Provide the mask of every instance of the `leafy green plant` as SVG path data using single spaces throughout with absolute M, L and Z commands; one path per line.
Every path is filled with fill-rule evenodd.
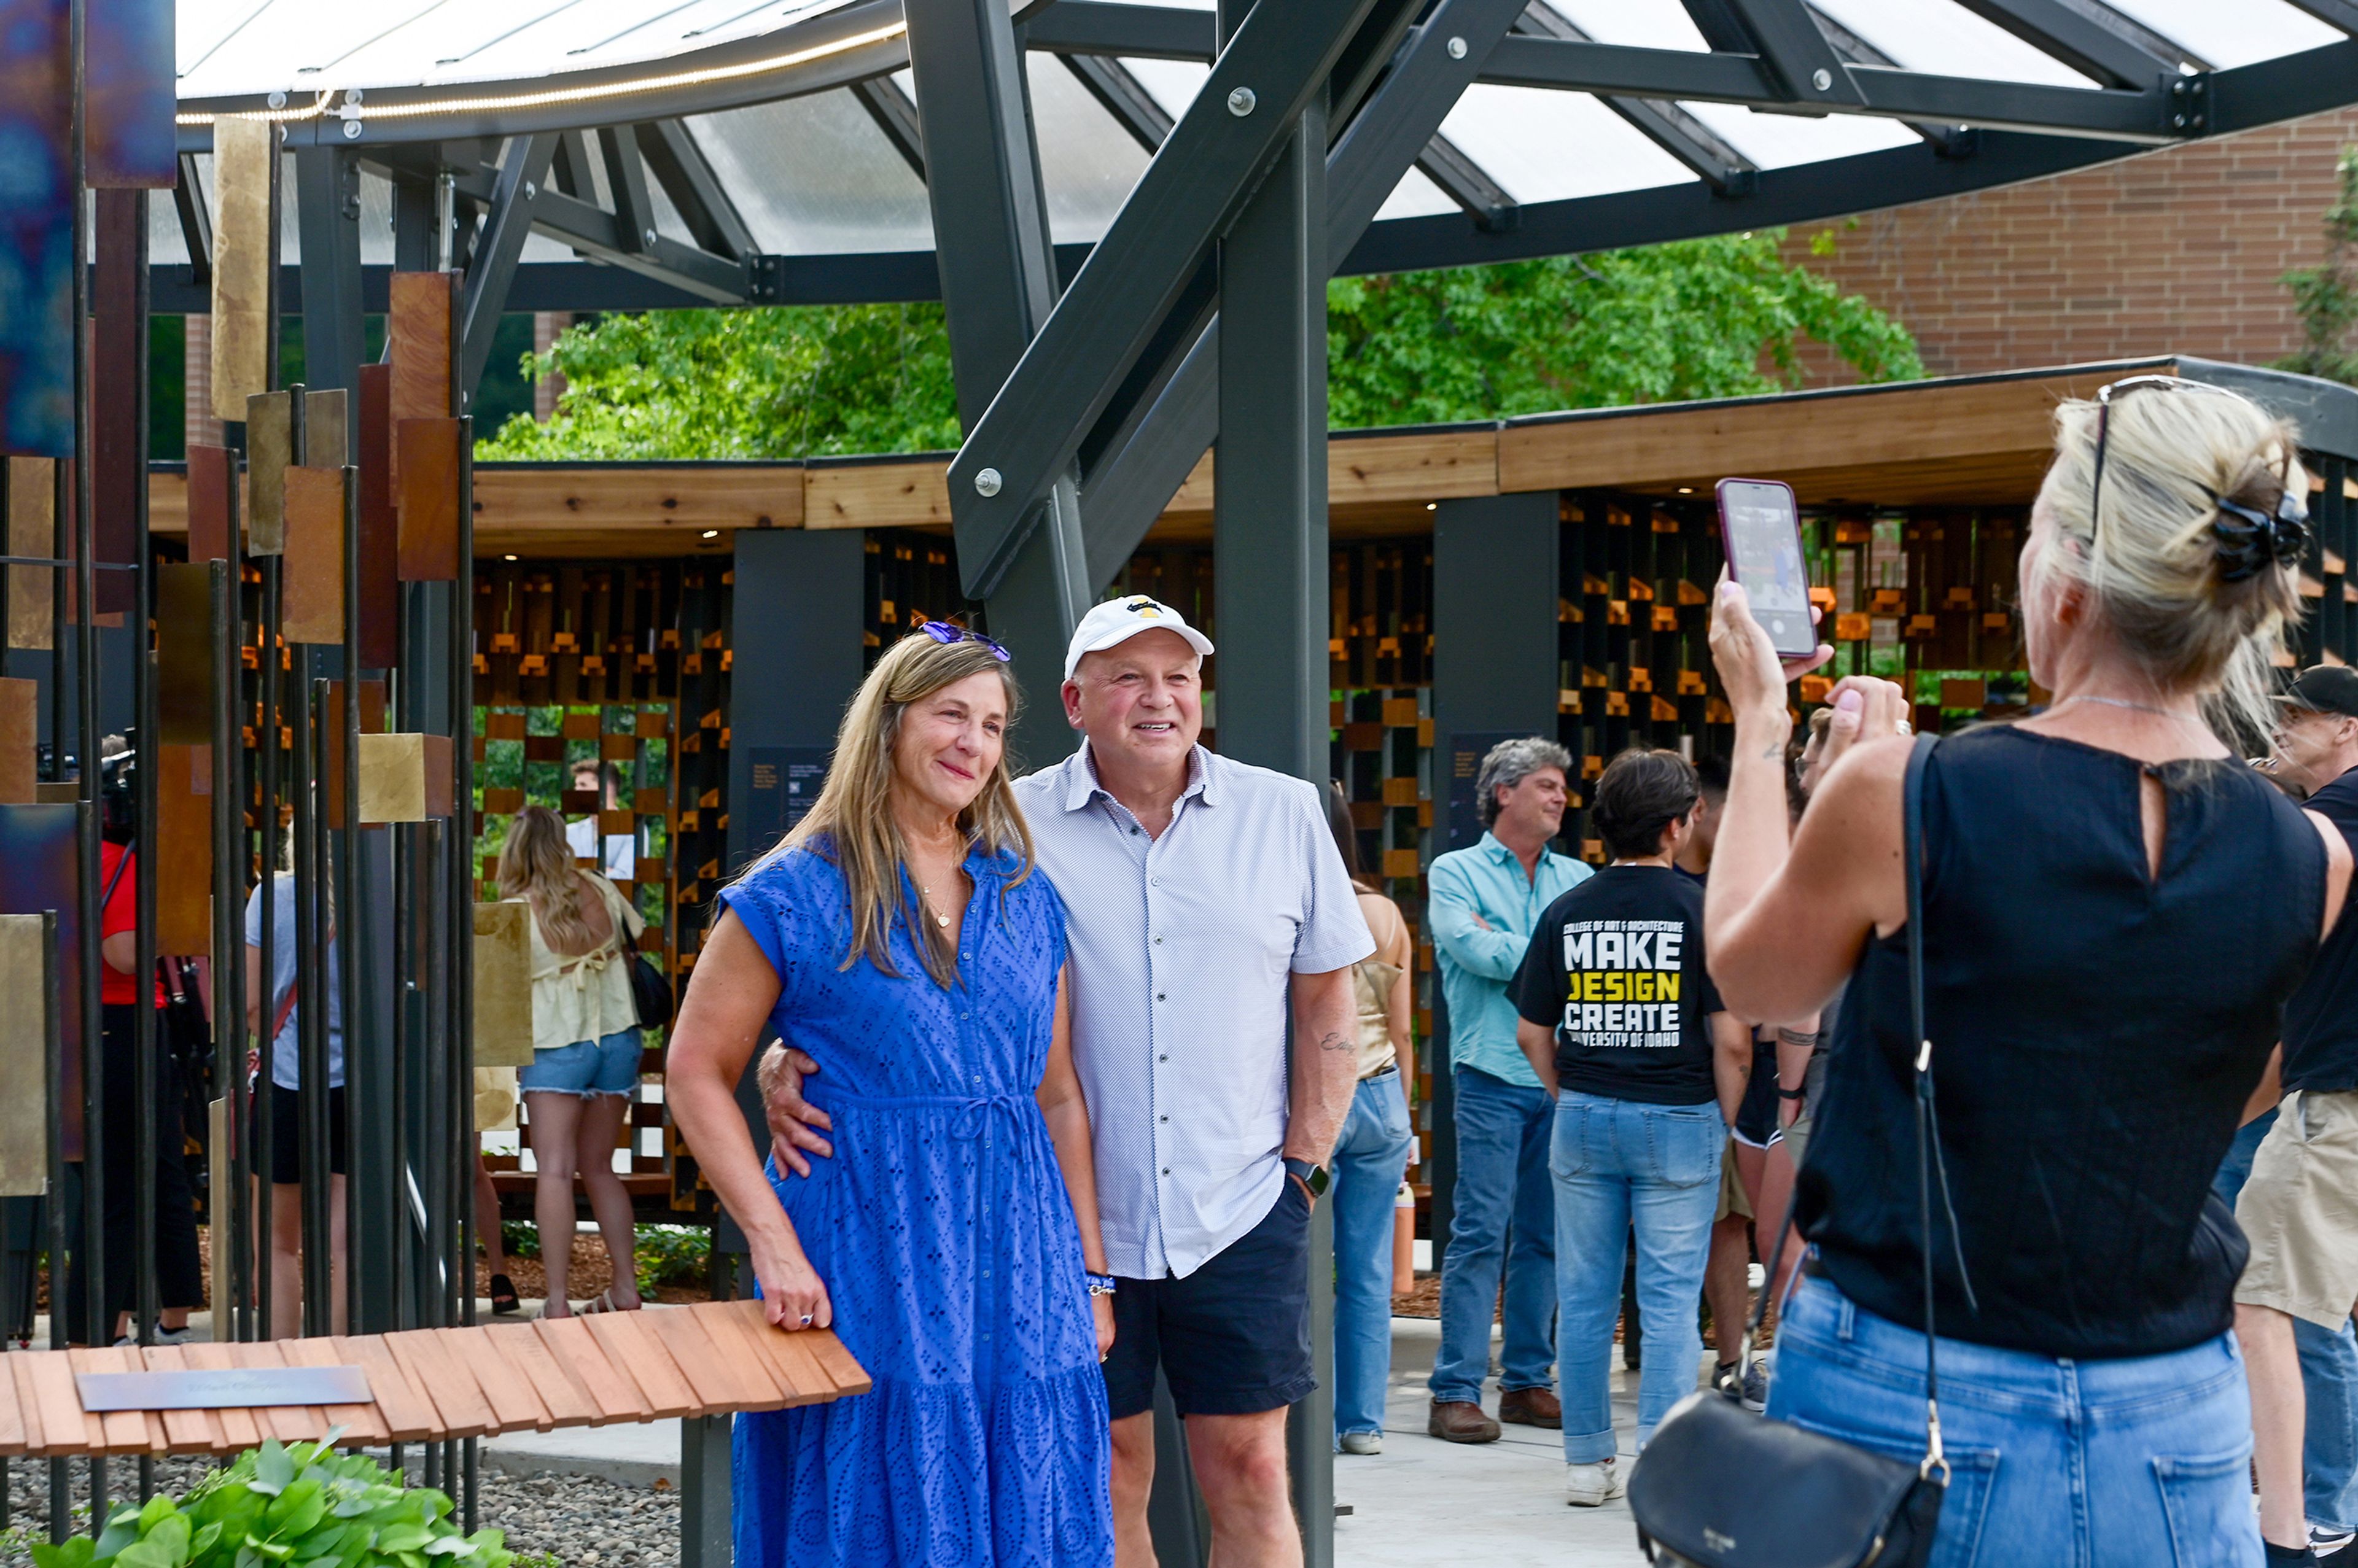
M 30 1551 L 37 1568 L 89 1568 L 103 1562 L 122 1568 L 512 1568 L 514 1559 L 497 1529 L 465 1534 L 450 1520 L 451 1500 L 438 1489 L 411 1488 L 368 1456 L 337 1454 L 331 1446 L 341 1429 L 316 1443 L 282 1446 L 275 1439 L 243 1454 L 228 1469 L 214 1471 L 180 1500 L 159 1494 L 142 1507 L 121 1503 L 97 1535 L 79 1534 L 59 1544 L 35 1543 Z
M 2339 162 L 2340 191 L 2336 203 L 2325 213 L 2327 249 L 2322 265 L 2286 273 L 2281 279 L 2291 291 L 2303 326 L 2304 343 L 2300 352 L 2277 362 L 2280 368 L 2358 384 L 2358 344 L 2353 341 L 2353 330 L 2358 330 L 2358 146 L 2345 149 Z
M 668 1284 L 692 1286 L 704 1281 L 708 1265 L 710 1233 L 708 1227 L 643 1224 L 635 1228 L 634 1261 L 637 1287 L 642 1296 L 652 1296 L 658 1286 Z

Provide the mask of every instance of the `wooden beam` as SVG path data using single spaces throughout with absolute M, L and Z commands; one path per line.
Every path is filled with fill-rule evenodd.
M 946 457 L 926 457 L 909 460 L 815 466 L 805 472 L 804 527 L 824 529 L 948 524 L 952 522 L 948 494 Z
M 1509 427 L 1498 437 L 1499 489 L 1510 492 L 1591 486 L 1654 491 L 1691 485 L 1700 493 L 1727 473 L 1776 477 L 1838 470 L 1862 474 L 1891 465 L 1935 467 L 1945 462 L 2039 464 L 2052 449 L 2052 410 L 2065 397 L 2085 398 L 2123 373 L 2115 366 L 2013 378 L 1861 389 L 1834 395 L 1708 404 L 1660 410 L 1632 409 Z M 1894 501 L 1878 487 L 1859 500 Z

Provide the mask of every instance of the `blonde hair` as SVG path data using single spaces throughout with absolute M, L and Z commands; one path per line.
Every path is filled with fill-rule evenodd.
M 946 989 L 957 978 L 956 950 L 932 921 L 911 918 L 902 872 L 908 853 L 889 801 L 894 780 L 894 755 L 904 713 L 911 705 L 977 674 L 995 673 L 1004 684 L 1011 725 L 1021 697 L 1011 671 L 986 644 L 968 640 L 945 644 L 919 633 L 904 638 L 886 652 L 846 708 L 826 782 L 813 807 L 779 845 L 747 869 L 747 873 L 795 847 L 807 846 L 835 863 L 847 886 L 852 937 L 840 967 L 849 969 L 863 954 L 884 974 L 898 976 L 888 949 L 893 923 L 904 924 L 929 975 Z M 1033 865 L 1033 843 L 1013 795 L 1011 777 L 1004 753 L 957 823 L 969 844 L 993 855 L 1013 851 L 1021 862 L 1010 887 L 1029 876 Z
M 2056 410 L 2056 453 L 2038 498 L 2055 531 L 2051 546 L 2026 560 L 2022 584 L 2027 601 L 2062 580 L 2082 586 L 2112 638 L 2161 693 L 2191 691 L 2201 697 L 2207 719 L 2224 736 L 2266 736 L 2272 726 L 2272 666 L 2299 613 L 2297 560 L 2277 560 L 2236 581 L 2223 577 L 2217 522 L 2223 499 L 2272 516 L 2287 492 L 2306 485 L 2293 427 L 2238 394 L 2190 381 L 2174 386 L 2133 388 L 2113 398 L 2106 418 L 2100 518 L 2091 515 L 2100 407 L 2091 401 L 2067 401 Z
M 576 870 L 573 851 L 566 838 L 563 819 L 548 808 L 535 805 L 523 807 L 513 818 L 499 860 L 497 883 L 503 899 L 523 898 L 528 903 L 548 946 L 555 952 L 570 956 L 587 954 L 600 944 L 582 912 L 584 880 Z

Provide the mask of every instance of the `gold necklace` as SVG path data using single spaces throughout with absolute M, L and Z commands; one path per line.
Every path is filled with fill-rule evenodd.
M 933 893 L 929 886 L 920 883 L 921 898 L 928 907 L 939 927 L 946 928 L 949 923 L 949 916 L 932 908 Z

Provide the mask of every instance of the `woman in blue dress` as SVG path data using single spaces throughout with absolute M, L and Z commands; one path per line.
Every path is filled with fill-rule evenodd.
M 723 907 L 699 955 L 671 1041 L 665 1085 L 674 1117 L 703 1172 L 744 1231 L 770 1318 L 786 1328 L 831 1327 L 874 1379 L 870 1394 L 736 1420 L 732 1494 L 737 1562 L 745 1568 L 866 1564 L 1111 1564 L 1108 1428 L 1100 1364 L 1113 1336 L 1086 1108 L 1070 1059 L 1063 903 L 1033 860 L 1002 754 L 1016 694 L 1003 649 L 960 628 L 936 622 L 890 649 L 846 710 L 828 777 L 808 816 L 719 896 Z M 734 1090 L 756 1049 L 774 1035 L 825 1064 L 806 1092 L 832 1117 L 833 1154 L 803 1177 L 759 1163 Z

